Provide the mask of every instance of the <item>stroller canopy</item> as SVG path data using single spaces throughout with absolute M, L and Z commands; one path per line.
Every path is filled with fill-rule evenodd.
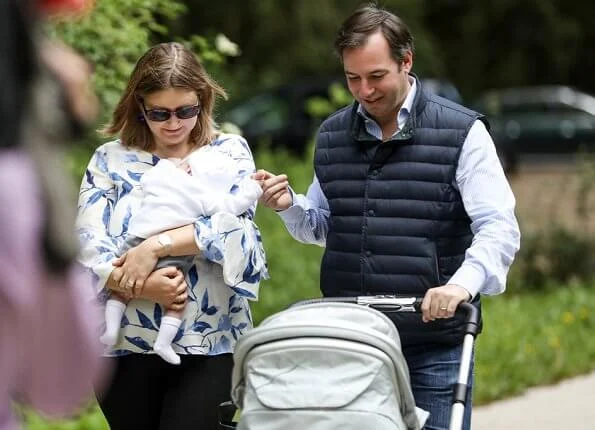
M 388 317 L 376 310 L 356 304 L 327 302 L 295 306 L 271 316 L 254 329 L 243 336 L 236 345 L 232 381 L 232 399 L 248 415 L 247 411 L 256 409 L 251 397 L 258 397 L 259 415 L 252 413 L 252 423 L 279 419 L 269 411 L 292 411 L 285 416 L 295 418 L 296 411 L 317 410 L 319 415 L 311 420 L 330 420 L 331 410 L 342 410 L 344 416 L 372 408 L 381 420 L 395 420 L 394 424 L 385 428 L 420 429 L 410 385 L 408 369 L 402 354 L 398 331 Z M 239 428 L 282 428 L 273 426 L 242 426 L 242 419 Z

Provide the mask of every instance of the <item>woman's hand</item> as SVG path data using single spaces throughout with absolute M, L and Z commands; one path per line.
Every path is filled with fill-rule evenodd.
M 163 268 L 156 270 L 150 274 L 144 283 L 144 287 L 139 297 L 145 299 L 158 303 L 172 310 L 178 311 L 183 310 L 187 297 L 187 285 L 185 281 L 183 273 L 177 268 L 172 266 Z
M 162 249 L 162 247 L 153 236 L 145 240 L 135 247 L 130 249 L 121 256 L 114 260 L 113 265 L 121 269 L 121 276 L 118 280 L 114 275 L 114 279 L 117 283 L 120 290 L 125 290 L 136 294 L 143 289 L 144 283 L 148 276 L 153 271 L 160 256 L 159 253 Z

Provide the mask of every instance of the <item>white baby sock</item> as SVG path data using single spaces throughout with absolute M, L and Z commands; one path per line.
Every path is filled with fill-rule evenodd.
M 181 361 L 180 357 L 176 354 L 171 345 L 176 335 L 181 324 L 181 319 L 168 316 L 162 318 L 157 338 L 154 345 L 154 352 L 167 362 L 173 364 L 178 365 Z
M 100 337 L 100 341 L 104 344 L 110 346 L 114 346 L 117 342 L 122 319 L 124 313 L 127 305 L 118 300 L 111 299 L 106 302 L 105 313 L 106 330 L 104 334 Z

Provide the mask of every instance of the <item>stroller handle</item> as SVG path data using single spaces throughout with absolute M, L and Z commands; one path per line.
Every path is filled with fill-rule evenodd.
M 410 296 L 388 295 L 376 295 L 372 296 L 336 297 L 328 297 L 308 299 L 297 302 L 289 307 L 299 306 L 316 303 L 327 303 L 334 302 L 349 303 L 368 306 L 384 313 L 397 312 L 421 312 L 421 305 L 423 298 Z M 475 338 L 478 328 L 478 319 L 479 315 L 478 310 L 475 306 L 467 302 L 463 302 L 458 305 L 457 312 L 462 312 L 466 313 L 466 334 L 472 334 Z

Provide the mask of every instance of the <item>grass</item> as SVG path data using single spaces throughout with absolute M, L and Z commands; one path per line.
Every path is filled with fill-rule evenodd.
M 595 288 L 583 286 L 571 286 L 540 293 L 488 298 L 483 301 L 485 327 L 477 342 L 475 403 L 480 404 L 517 394 L 532 386 L 552 384 L 564 378 L 585 373 L 595 369 L 595 338 L 593 334 L 595 327 Z

